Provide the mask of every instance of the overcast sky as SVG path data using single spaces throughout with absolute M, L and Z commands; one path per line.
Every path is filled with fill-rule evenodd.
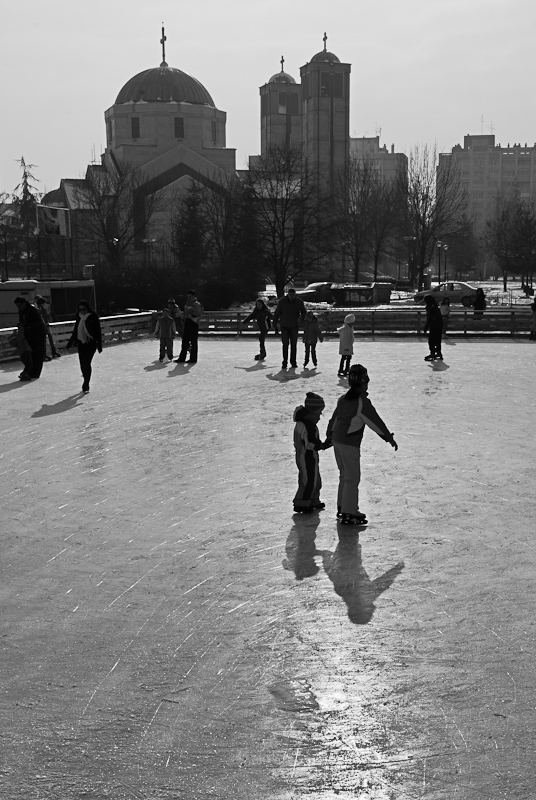
M 227 112 L 227 146 L 237 149 L 237 167 L 244 168 L 248 155 L 259 153 L 259 87 L 280 69 L 280 57 L 285 56 L 285 70 L 299 81 L 299 68 L 323 47 L 322 35 L 327 32 L 329 50 L 351 65 L 351 136 L 381 136 L 381 142 L 407 153 L 415 144 L 436 144 L 440 151 L 448 151 L 468 133 L 495 133 L 497 143 L 536 143 L 536 103 L 533 91 L 536 55 L 536 3 L 532 0 L 326 0 L 52 0 L 20 0 L 2 4 L 0 31 L 0 62 L 2 82 L 2 119 L 0 139 L 0 191 L 12 191 L 19 180 L 18 158 L 32 164 L 42 192 L 56 187 L 62 177 L 81 177 L 95 154 L 97 161 L 105 144 L 104 111 L 112 105 L 121 87 L 134 75 L 161 63 L 161 23 L 166 24 L 166 62 L 197 78 L 211 94 L 218 109 Z

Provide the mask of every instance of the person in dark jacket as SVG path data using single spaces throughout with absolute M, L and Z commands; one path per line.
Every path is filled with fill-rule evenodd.
M 184 363 L 189 349 L 190 353 L 189 363 L 196 363 L 198 356 L 198 340 L 199 324 L 203 311 L 203 307 L 197 298 L 194 290 L 187 291 L 187 297 L 183 312 L 184 328 L 182 336 L 182 346 L 179 356 L 176 360 L 176 363 Z
M 333 444 L 340 475 L 337 502 L 338 510 L 337 515 L 343 525 L 358 525 L 366 522 L 366 515 L 359 511 L 360 449 L 365 426 L 369 427 L 397 451 L 398 447 L 393 434 L 387 427 L 368 398 L 369 375 L 364 365 L 357 364 L 350 367 L 348 378 L 349 390 L 338 400 L 336 408 L 328 425 L 324 450 Z
M 31 360 L 28 356 L 25 368 L 18 378 L 23 381 L 28 381 L 39 378 L 41 374 L 46 353 L 46 328 L 42 318 L 36 307 L 30 303 L 23 297 L 17 297 L 14 302 L 18 309 L 19 313 L 19 321 L 24 337 L 30 348 L 30 352 Z
M 265 342 L 267 334 L 271 326 L 271 322 L 273 318 L 271 313 L 262 299 L 257 299 L 252 313 L 245 318 L 242 322 L 243 325 L 255 320 L 259 330 L 259 336 L 260 350 L 259 354 L 255 356 L 255 360 L 263 360 L 266 356 Z
M 476 295 L 475 299 L 473 303 L 474 311 L 474 319 L 481 319 L 485 310 L 487 305 L 485 295 L 483 289 L 479 287 L 476 291 Z
M 72 333 L 67 345 L 67 349 L 75 345 L 77 346 L 81 371 L 83 378 L 82 392 L 87 393 L 90 389 L 90 381 L 92 373 L 91 363 L 96 351 L 102 353 L 102 336 L 101 332 L 100 321 L 96 313 L 86 301 L 80 301 L 78 305 L 78 311 Z
M 283 359 L 282 368 L 286 369 L 288 365 L 288 352 L 290 343 L 290 360 L 292 368 L 297 368 L 297 346 L 299 326 L 305 317 L 306 313 L 305 305 L 301 299 L 297 297 L 295 289 L 289 288 L 287 294 L 278 301 L 274 317 L 274 326 L 279 325 L 281 331 Z
M 293 417 L 295 422 L 294 435 L 294 443 L 298 473 L 298 488 L 293 501 L 295 513 L 311 513 L 325 508 L 325 504 L 321 502 L 319 494 L 322 484 L 319 469 L 319 450 L 324 449 L 324 445 L 320 439 L 317 425 L 325 406 L 323 398 L 319 395 L 312 392 L 307 392 L 304 405 L 296 408 Z
M 443 318 L 437 302 L 433 296 L 429 295 L 425 297 L 426 311 L 426 319 L 424 329 L 424 333 L 428 332 L 429 355 L 425 357 L 425 361 L 435 361 L 436 359 L 443 360 L 441 349 L 441 344 L 443 325 Z
M 51 350 L 52 356 L 45 356 L 45 360 L 48 361 L 52 358 L 56 358 L 61 357 L 61 354 L 56 347 L 55 343 L 50 330 L 50 316 L 46 306 L 46 302 L 45 298 L 39 295 L 35 295 L 35 301 L 36 305 L 45 325 L 46 333 Z

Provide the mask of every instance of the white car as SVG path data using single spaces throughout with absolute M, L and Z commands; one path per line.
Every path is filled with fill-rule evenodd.
M 464 282 L 456 281 L 458 282 L 447 282 L 439 284 L 438 286 L 428 290 L 422 290 L 416 293 L 413 298 L 416 303 L 424 303 L 424 298 L 429 295 L 434 296 L 439 306 L 444 298 L 448 298 L 451 303 L 459 303 L 467 307 L 472 306 L 476 298 L 476 288 Z

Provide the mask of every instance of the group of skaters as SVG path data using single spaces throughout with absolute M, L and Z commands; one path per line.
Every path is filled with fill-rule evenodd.
M 170 362 L 174 360 L 174 339 L 178 334 L 181 338 L 181 350 L 175 363 L 197 363 L 198 353 L 198 344 L 199 324 L 204 308 L 197 298 L 195 290 L 187 291 L 185 306 L 183 312 L 173 298 L 169 299 L 166 307 L 162 308 L 157 319 L 154 333 L 160 344 L 159 353 L 159 361 L 163 362 L 166 356 Z
M 38 295 L 34 297 L 35 304 L 23 296 L 16 297 L 14 301 L 19 313 L 19 320 L 16 331 L 9 340 L 16 348 L 23 365 L 23 370 L 18 377 L 20 381 L 27 382 L 41 378 L 44 362 L 61 356 L 50 330 L 50 316 L 46 307 L 46 299 Z M 99 317 L 87 301 L 79 301 L 73 329 L 66 348 L 77 346 L 80 366 L 83 379 L 82 392 L 89 393 L 93 358 L 96 352 L 102 352 L 102 337 Z M 51 356 L 47 355 L 47 339 L 51 350 Z

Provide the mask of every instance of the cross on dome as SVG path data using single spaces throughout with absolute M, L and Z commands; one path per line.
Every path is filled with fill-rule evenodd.
M 167 67 L 168 65 L 165 59 L 165 43 L 167 39 L 165 35 L 165 31 L 163 23 L 162 24 L 162 37 L 160 41 L 160 42 L 162 46 L 162 62 L 160 66 L 163 67 Z

